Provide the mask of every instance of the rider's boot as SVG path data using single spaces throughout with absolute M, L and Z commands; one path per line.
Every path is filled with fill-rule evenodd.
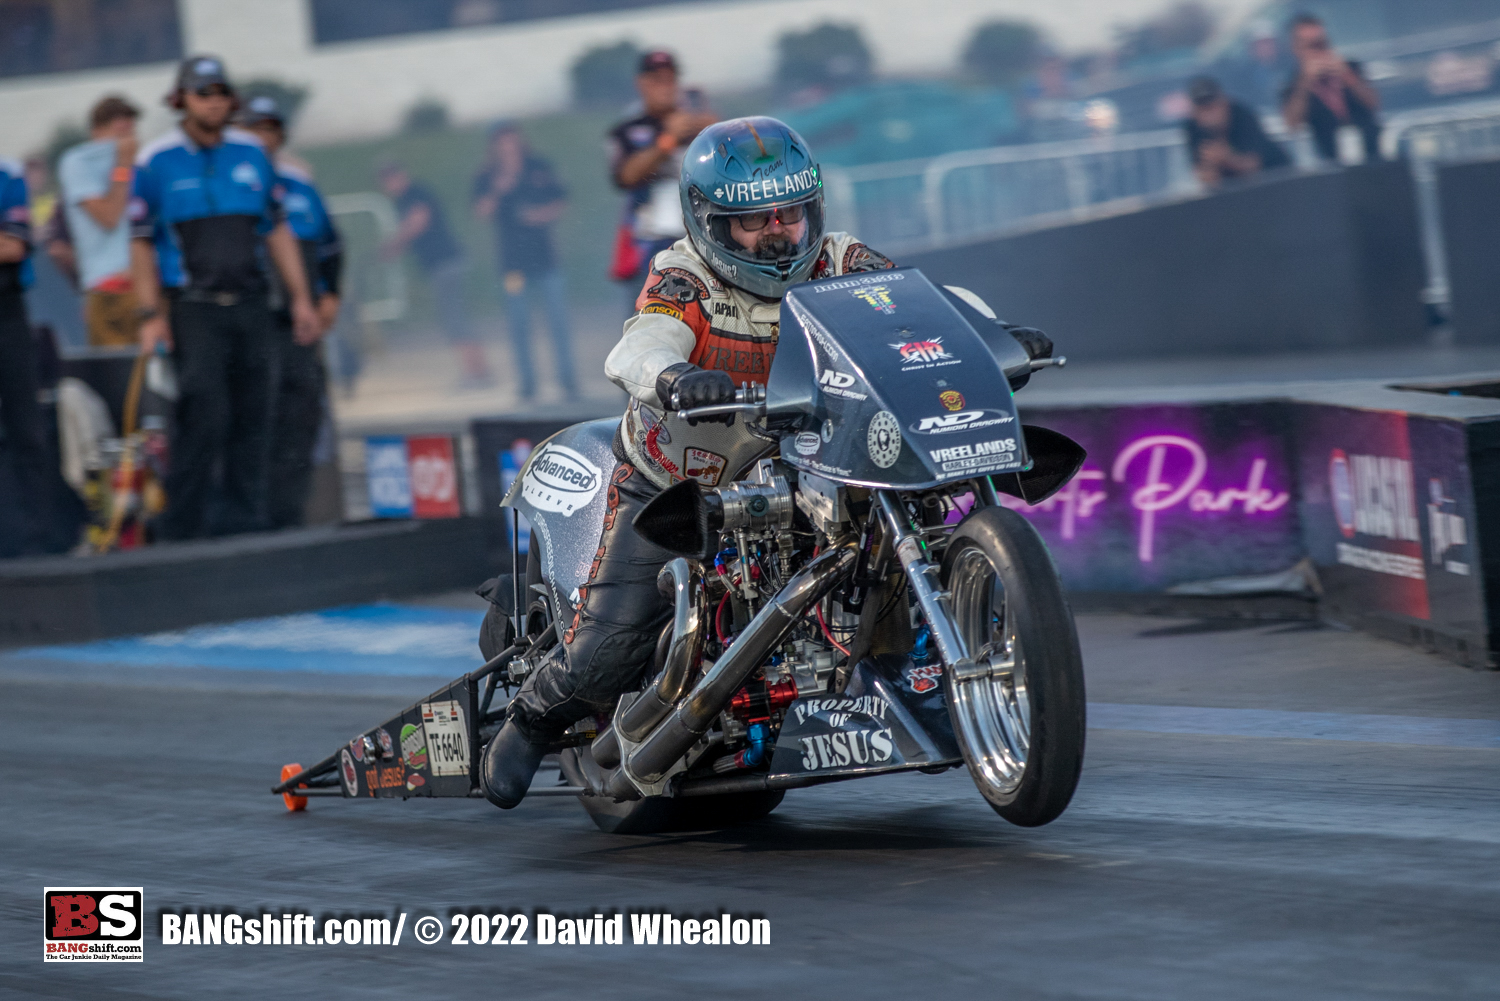
M 502 809 L 512 809 L 523 800 L 547 750 L 546 745 L 533 743 L 513 720 L 508 720 L 486 748 L 481 769 L 481 780 L 486 799 Z

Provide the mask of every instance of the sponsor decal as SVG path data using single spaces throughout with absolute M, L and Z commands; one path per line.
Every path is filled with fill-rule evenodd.
M 675 478 L 678 477 L 679 467 L 662 452 L 659 443 L 671 444 L 671 437 L 665 426 L 665 421 L 658 421 L 647 433 L 644 442 L 646 454 L 657 465 Z
M 426 784 L 424 778 L 420 774 L 414 773 L 409 773 L 406 777 L 406 789 L 410 792 L 414 792 L 420 787 Z
M 896 304 L 892 301 L 889 288 L 883 285 L 875 285 L 854 290 L 851 294 L 856 298 L 860 299 L 876 310 L 886 315 L 892 315 L 896 309 Z
M 714 189 L 714 200 L 721 204 L 744 204 L 773 200 L 812 191 L 819 186 L 817 168 L 809 167 L 797 172 L 754 181 L 723 184 Z
M 910 426 L 910 430 L 916 434 L 929 435 L 941 434 L 959 431 L 970 431 L 1007 424 L 1014 421 L 1014 417 L 999 410 L 971 410 L 935 416 L 925 417 Z
M 686 449 L 684 474 L 686 478 L 697 480 L 700 484 L 711 487 L 717 485 L 727 464 L 726 458 L 715 453 L 694 447 Z
M 983 468 L 1015 461 L 1016 441 L 1013 437 L 985 442 L 960 445 L 929 451 L 933 460 L 940 463 L 943 472 L 951 472 Z
M 944 669 L 941 664 L 934 665 L 920 665 L 909 667 L 903 672 L 910 688 L 915 693 L 921 694 L 937 689 Z
M 1444 506 L 1457 506 L 1455 499 L 1447 496 L 1443 481 L 1439 478 L 1429 478 L 1429 495 L 1427 507 L 1431 547 L 1430 560 L 1433 566 L 1441 566 L 1450 573 L 1468 577 L 1471 570 L 1469 564 L 1460 560 L 1444 559 L 1449 549 L 1468 545 L 1467 521 L 1462 514 L 1445 512 Z
M 872 250 L 862 243 L 855 242 L 847 248 L 843 257 L 843 272 L 848 273 L 862 272 L 891 269 L 895 267 L 894 262 L 877 251 Z
M 933 338 L 896 343 L 889 345 L 901 355 L 901 371 L 906 372 L 962 364 L 960 360 L 943 348 L 941 336 Z
M 375 737 L 380 749 L 381 757 L 388 759 L 394 756 L 394 743 L 389 733 L 383 728 L 379 728 L 375 733 Z
M 804 431 L 796 436 L 794 444 L 796 450 L 800 455 L 809 456 L 816 454 L 822 444 L 822 440 L 818 434 Z
M 356 795 L 358 791 L 358 777 L 353 757 L 347 749 L 341 751 L 340 760 L 340 773 L 346 795 L 351 796 Z
M 468 775 L 470 760 L 467 731 L 463 710 L 456 699 L 422 704 L 421 709 L 432 775 L 436 776 Z
M 897 273 L 898 274 L 846 278 L 841 280 L 828 282 L 812 286 L 811 291 L 815 293 L 822 293 L 839 290 L 855 288 L 867 285 L 882 284 L 904 280 L 905 274 Z
M 683 314 L 681 310 L 675 307 L 662 303 L 649 303 L 640 310 L 640 314 L 659 314 L 666 315 L 678 320 L 683 320 Z
M 139 887 L 82 888 L 78 887 L 45 887 L 44 892 L 44 962 L 143 962 L 143 889 Z
M 820 388 L 825 394 L 845 399 L 857 401 L 865 401 L 868 395 L 849 388 L 855 385 L 856 379 L 853 375 L 837 371 L 833 369 L 824 369 L 819 381 Z
M 403 759 L 407 767 L 414 770 L 426 767 L 428 763 L 428 753 L 425 745 L 423 729 L 415 725 L 409 723 L 403 725 L 400 732 L 400 739 Z
M 350 741 L 348 745 L 348 752 L 355 761 L 363 761 L 364 755 L 364 745 L 366 738 L 362 737 L 358 737 Z
M 867 448 L 872 461 L 880 468 L 888 468 L 895 464 L 901 452 L 902 440 L 899 422 L 890 412 L 881 410 L 872 417 L 867 432 Z
M 403 788 L 405 780 L 405 771 L 403 766 L 399 764 L 388 767 L 373 767 L 365 770 L 365 782 L 371 796 L 376 796 L 377 790 Z
M 858 728 L 798 738 L 802 752 L 800 763 L 804 770 L 818 770 L 852 766 L 879 764 L 889 761 L 892 757 L 894 746 L 891 728 Z
M 852 475 L 852 471 L 847 468 L 834 466 L 812 459 L 807 459 L 803 464 L 813 471 L 827 475 L 836 476 L 848 476 Z
M 796 724 L 801 725 L 809 718 L 826 713 L 833 726 L 842 726 L 853 715 L 863 715 L 875 720 L 885 720 L 890 706 L 884 699 L 873 695 L 853 697 L 809 698 L 796 701 L 791 708 Z
M 722 259 L 715 253 L 710 250 L 710 262 L 712 267 L 721 274 L 731 279 L 737 276 L 737 266 Z
M 1409 460 L 1387 456 L 1347 455 L 1339 448 L 1331 452 L 1329 472 L 1331 496 L 1334 512 L 1342 533 L 1350 538 L 1357 534 L 1400 541 L 1419 542 L 1420 537 L 1411 464 Z
M 244 185 L 256 191 L 261 190 L 262 184 L 260 175 L 253 165 L 247 162 L 240 162 L 231 171 L 231 179 L 236 183 Z
M 646 291 L 647 296 L 677 303 L 683 308 L 696 301 L 709 298 L 709 290 L 701 279 L 686 269 L 671 267 L 652 272 L 662 279 Z
M 947 390 L 939 394 L 939 401 L 945 410 L 952 412 L 956 412 L 964 410 L 966 403 L 964 396 L 959 392 L 955 390 Z
M 560 513 L 567 517 L 591 503 L 601 487 L 603 479 L 602 470 L 582 454 L 565 446 L 552 444 L 544 447 L 539 455 L 531 460 L 522 484 L 522 496 L 529 503 L 540 510 Z
M 732 303 L 720 301 L 712 302 L 712 314 L 715 316 L 721 316 L 738 319 L 740 315 L 739 307 Z
M 1336 544 L 1336 557 L 1339 564 L 1383 574 L 1417 580 L 1426 580 L 1426 574 L 1422 560 L 1416 557 L 1363 547 L 1341 542 Z

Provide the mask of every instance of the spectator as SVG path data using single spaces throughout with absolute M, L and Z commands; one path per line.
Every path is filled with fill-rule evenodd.
M 460 385 L 475 388 L 493 385 L 493 380 L 482 347 L 476 339 L 465 302 L 464 287 L 468 266 L 459 245 L 450 232 L 444 212 L 435 194 L 426 186 L 414 181 L 402 165 L 386 162 L 377 169 L 383 192 L 395 202 L 399 217 L 398 232 L 381 246 L 383 256 L 393 260 L 408 248 L 428 279 L 444 333 L 458 352 L 463 373 Z
M 1191 113 L 1185 124 L 1186 137 L 1195 171 L 1206 188 L 1217 188 L 1226 181 L 1288 166 L 1292 163 L 1284 150 L 1266 135 L 1255 112 L 1243 103 L 1229 99 L 1215 79 L 1199 76 L 1188 84 Z
M 1379 140 L 1381 128 L 1378 116 L 1380 101 L 1378 93 L 1365 77 L 1359 63 L 1345 61 L 1333 51 L 1324 23 L 1312 14 L 1299 14 L 1293 19 L 1291 29 L 1292 49 L 1299 66 L 1283 95 L 1282 108 L 1287 127 L 1294 130 L 1306 124 L 1311 130 L 1317 155 L 1324 161 L 1339 161 L 1338 134 L 1346 125 L 1357 128 L 1361 136 L 1367 161 L 1380 160 Z
M 74 270 L 84 295 L 84 312 L 89 346 L 97 347 L 130 347 L 138 342 L 137 302 L 130 288 L 130 226 L 126 213 L 137 147 L 135 130 L 139 110 L 118 96 L 107 96 L 95 105 L 90 116 L 90 141 L 70 148 L 61 158 L 58 169 L 67 232 L 71 237 Z
M 23 292 L 32 283 L 30 207 L 26 179 L 21 164 L 0 158 L 0 428 L 8 445 L 20 498 L 20 552 L 31 553 L 42 552 L 47 516 L 47 440 L 38 397 L 36 353 Z
M 492 129 L 486 165 L 475 178 L 473 192 L 476 214 L 495 223 L 497 256 L 506 298 L 507 316 L 523 400 L 530 401 L 535 397 L 536 381 L 531 348 L 530 325 L 532 308 L 538 298 L 547 314 L 551 331 L 558 380 L 569 399 L 577 396 L 564 277 L 556 257 L 551 228 L 566 208 L 567 192 L 557 178 L 552 163 L 530 150 L 518 126 L 503 122 Z
M 335 323 L 339 309 L 342 250 L 341 240 L 308 171 L 285 152 L 286 136 L 285 116 L 272 96 L 253 97 L 241 119 L 245 128 L 259 138 L 278 178 L 279 198 L 300 249 L 304 267 L 310 280 L 320 323 L 314 340 L 298 339 L 283 295 L 275 312 L 280 356 L 267 493 L 268 524 L 272 529 L 302 525 L 312 483 L 313 457 L 326 406 L 327 377 L 319 340 Z
M 608 135 L 611 176 L 616 186 L 627 192 L 626 218 L 623 224 L 633 245 L 633 270 L 617 258 L 613 276 L 629 285 L 632 305 L 653 255 L 685 236 L 678 186 L 683 149 L 706 127 L 716 121 L 716 116 L 705 107 L 700 91 L 680 92 L 676 59 L 666 51 L 653 51 L 642 56 L 635 82 L 641 98 L 641 113 L 616 125 Z
M 262 528 L 266 523 L 265 502 L 276 341 L 263 259 L 269 256 L 287 289 L 296 338 L 306 344 L 316 339 L 320 327 L 297 244 L 276 196 L 278 179 L 257 140 L 240 130 L 225 129 L 237 99 L 219 59 L 199 56 L 184 60 L 166 103 L 181 112 L 180 126 L 144 149 L 138 157 L 132 206 L 132 285 L 139 302 L 141 351 L 171 350 L 176 362 L 179 391 L 166 485 L 168 507 L 154 525 L 158 538 L 176 539 Z

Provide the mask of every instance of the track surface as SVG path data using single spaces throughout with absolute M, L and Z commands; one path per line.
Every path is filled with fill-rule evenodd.
M 877 779 L 793 792 L 770 819 L 729 832 L 649 837 L 603 836 L 568 799 L 536 799 L 507 814 L 479 802 L 314 802 L 307 814 L 288 814 L 266 791 L 283 761 L 310 761 L 435 685 L 427 680 L 84 665 L 0 657 L 1 748 L 11 766 L 0 823 L 0 996 L 73 998 L 659 998 L 668 997 L 1303 998 L 1494 997 L 1500 969 L 1500 719 L 1500 675 L 1474 672 L 1381 641 L 1306 625 L 1236 625 L 1088 615 L 1079 620 L 1097 720 L 1130 729 L 1092 729 L 1085 773 L 1072 807 L 1056 824 L 1031 831 L 1008 826 L 983 805 L 965 772 Z M 420 914 L 474 906 L 572 913 L 648 908 L 695 914 L 759 912 L 772 920 L 771 948 L 419 946 L 408 929 L 401 948 L 167 948 L 157 941 L 157 908 L 195 905 Z M 38 916 L 43 885 L 144 885 L 149 918 L 144 966 L 59 968 L 42 964 Z M 1270 714 L 1187 713 L 1122 705 L 1268 710 Z M 1275 737 L 1231 735 L 1257 720 L 1274 724 Z

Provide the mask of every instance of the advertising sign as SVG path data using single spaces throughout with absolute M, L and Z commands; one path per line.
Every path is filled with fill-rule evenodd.
M 1331 618 L 1369 627 L 1378 619 L 1406 634 L 1401 637 L 1433 645 L 1439 635 L 1464 644 L 1481 643 L 1485 628 L 1481 569 L 1477 554 L 1474 504 L 1465 425 L 1459 421 L 1413 416 L 1397 411 L 1368 411 L 1332 406 L 1298 405 L 1295 412 L 1300 461 L 1303 535 L 1325 589 L 1324 609 Z
M 425 519 L 459 517 L 462 513 L 457 464 L 453 439 L 449 436 L 408 436 L 406 441 L 410 475 L 413 516 Z
M 413 516 L 413 501 L 406 440 L 404 436 L 367 436 L 365 444 L 366 474 L 369 500 L 372 515 L 377 518 L 409 518 Z
M 1084 466 L 1062 491 L 1037 506 L 1006 497 L 1005 504 L 1026 514 L 1044 536 L 1068 588 L 1093 591 L 1159 591 L 1176 584 L 1225 577 L 1271 573 L 1289 568 L 1301 558 L 1292 472 L 1288 458 L 1282 406 L 1265 403 L 1024 410 L 1021 420 L 1053 429 L 1076 439 L 1089 453 Z

